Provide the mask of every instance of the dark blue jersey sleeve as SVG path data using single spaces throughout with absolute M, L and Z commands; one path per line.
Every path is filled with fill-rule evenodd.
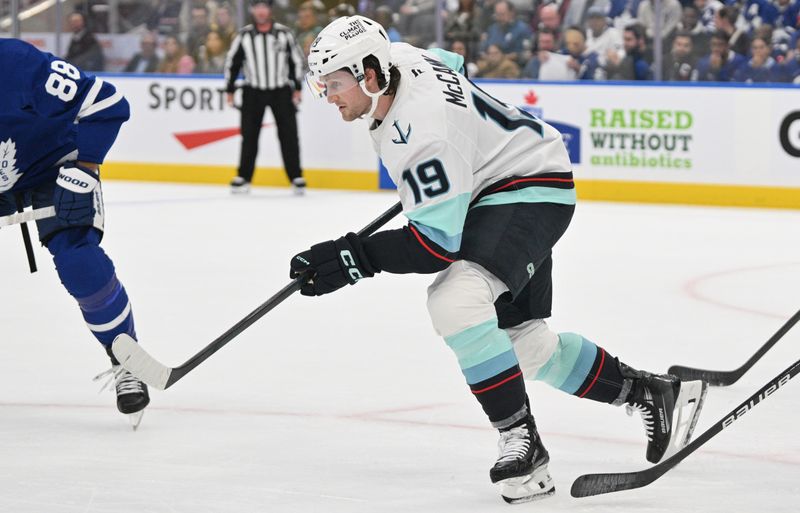
M 65 123 L 74 123 L 74 142 L 78 152 L 78 160 L 97 163 L 102 163 L 116 138 L 122 123 L 129 119 L 129 104 L 122 95 L 114 86 L 98 77 L 86 74 L 71 64 L 51 54 L 42 52 L 31 46 L 24 64 L 29 74 L 29 83 L 35 109 L 39 116 L 52 120 L 54 129 L 61 129 Z

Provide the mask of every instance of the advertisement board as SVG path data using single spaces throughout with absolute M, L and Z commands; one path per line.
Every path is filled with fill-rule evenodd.
M 573 164 L 579 195 L 584 198 L 800 208 L 800 88 L 612 83 L 554 83 L 477 81 L 484 90 L 504 102 L 514 104 L 555 126 L 563 134 Z M 232 177 L 239 159 L 239 112 L 226 104 L 221 77 L 136 76 L 110 75 L 106 77 L 127 96 L 133 114 L 108 157 L 110 176 L 132 179 L 223 183 Z M 302 164 L 312 187 L 375 189 L 393 185 L 379 173 L 379 163 L 371 145 L 365 120 L 344 124 L 335 108 L 306 94 L 298 113 Z M 256 184 L 286 185 L 274 121 L 268 112 L 261 133 Z

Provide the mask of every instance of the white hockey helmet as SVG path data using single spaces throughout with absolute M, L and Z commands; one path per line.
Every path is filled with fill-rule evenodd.
M 312 44 L 308 58 L 308 81 L 313 90 L 315 83 L 319 84 L 324 76 L 342 69 L 350 70 L 365 92 L 372 97 L 381 95 L 385 89 L 377 93 L 368 93 L 363 83 L 365 75 L 363 61 L 366 56 L 373 55 L 377 59 L 387 87 L 389 82 L 391 63 L 389 38 L 382 26 L 378 23 L 363 16 L 356 15 L 337 19 L 323 29 Z

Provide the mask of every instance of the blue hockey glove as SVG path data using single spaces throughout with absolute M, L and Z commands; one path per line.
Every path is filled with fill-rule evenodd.
M 348 284 L 354 284 L 360 279 L 374 276 L 375 272 L 364 252 L 360 239 L 355 233 L 350 233 L 338 239 L 319 243 L 293 257 L 290 263 L 290 278 L 296 278 L 308 272 L 312 273 L 312 278 L 301 287 L 301 294 L 308 296 L 316 296 L 330 293 Z
M 94 192 L 99 182 L 99 174 L 74 162 L 65 164 L 59 171 L 53 198 L 56 216 L 63 225 L 70 226 L 80 226 L 91 225 L 96 212 L 94 205 Z

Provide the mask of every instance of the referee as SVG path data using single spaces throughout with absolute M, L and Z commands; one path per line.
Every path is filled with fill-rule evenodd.
M 241 122 L 242 142 L 238 175 L 231 183 L 232 193 L 248 193 L 254 172 L 259 138 L 266 106 L 271 108 L 276 124 L 285 170 L 296 194 L 303 195 L 306 185 L 300 165 L 298 135 L 296 116 L 296 106 L 301 100 L 303 61 L 302 54 L 290 30 L 285 26 L 272 21 L 272 0 L 251 0 L 250 12 L 255 24 L 242 27 L 233 41 L 225 63 L 225 76 L 228 105 L 233 105 L 233 94 L 238 73 L 244 68 L 245 83 L 242 89 Z

